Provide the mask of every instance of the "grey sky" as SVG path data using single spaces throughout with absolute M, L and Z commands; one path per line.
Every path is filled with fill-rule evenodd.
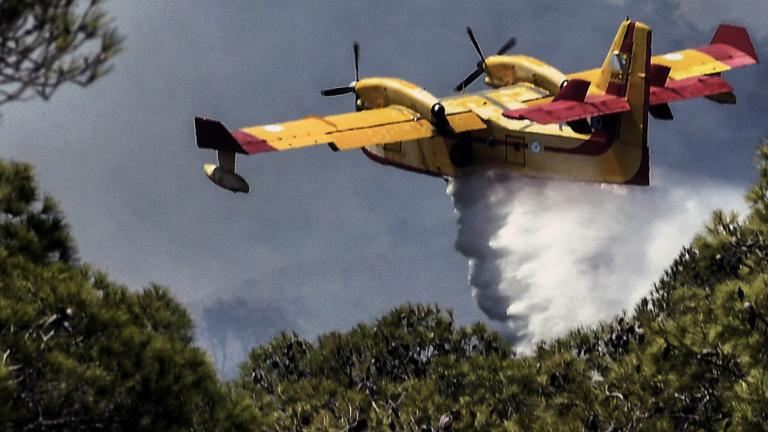
M 352 108 L 352 98 L 320 98 L 319 89 L 347 83 L 353 78 L 351 43 L 357 39 L 362 44 L 361 74 L 399 76 L 444 96 L 473 67 L 476 60 L 463 28 L 471 24 L 485 50 L 491 52 L 514 34 L 519 39 L 516 52 L 534 55 L 566 72 L 592 67 L 601 61 L 620 21 L 628 14 L 653 26 L 656 53 L 705 44 L 726 9 L 693 7 L 688 0 L 644 2 L 607 1 L 436 1 L 392 2 L 361 1 L 307 2 L 112 1 L 107 3 L 127 41 L 113 73 L 89 89 L 65 88 L 48 104 L 37 102 L 6 106 L 0 125 L 0 156 L 33 162 L 43 189 L 58 197 L 70 220 L 84 260 L 108 271 L 115 279 L 137 289 L 152 281 L 167 284 L 196 315 L 218 299 L 247 298 L 256 306 L 251 325 L 264 331 L 246 333 L 257 343 L 286 325 L 307 336 L 333 329 L 345 329 L 403 302 L 436 302 L 455 309 L 461 322 L 483 319 L 468 290 L 466 261 L 453 247 L 456 236 L 455 214 L 442 181 L 375 165 L 358 152 L 332 153 L 326 147 L 241 159 L 238 170 L 252 183 L 251 195 L 233 195 L 211 185 L 200 168 L 215 155 L 194 147 L 192 117 L 203 113 L 234 127 L 286 120 L 310 114 L 331 114 Z M 745 185 L 753 178 L 752 151 L 767 129 L 768 90 L 764 66 L 728 73 L 740 99 L 738 107 L 723 107 L 702 100 L 674 106 L 676 122 L 651 122 L 652 164 Z M 760 56 L 768 61 L 764 23 L 768 17 L 767 2 L 747 1 L 734 7 L 724 21 L 751 25 Z M 283 311 L 286 319 L 261 312 L 265 309 Z

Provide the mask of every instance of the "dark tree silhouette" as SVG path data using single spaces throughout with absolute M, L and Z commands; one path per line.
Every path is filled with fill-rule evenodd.
M 48 100 L 62 84 L 69 82 L 82 86 L 87 86 L 110 70 L 109 61 L 120 51 L 121 38 L 101 7 L 102 0 L 1 0 L 0 5 L 0 104 L 37 97 Z

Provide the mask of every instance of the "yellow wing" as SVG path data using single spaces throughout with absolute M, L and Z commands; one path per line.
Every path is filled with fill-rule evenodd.
M 428 119 L 422 117 L 414 111 L 403 106 L 393 105 L 389 107 L 322 117 L 318 116 L 310 116 L 300 120 L 244 128 L 230 133 L 219 121 L 199 117 L 195 119 L 196 138 L 198 147 L 247 154 L 286 150 L 321 144 L 329 144 L 333 150 L 349 150 L 374 145 L 386 144 L 432 137 L 439 132 Z M 465 112 L 446 116 L 452 132 L 461 132 L 480 129 L 486 126 L 473 114 Z

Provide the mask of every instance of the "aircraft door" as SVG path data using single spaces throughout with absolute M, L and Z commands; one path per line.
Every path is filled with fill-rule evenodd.
M 511 135 L 506 135 L 504 145 L 506 163 L 514 165 L 525 166 L 525 139 L 522 137 Z

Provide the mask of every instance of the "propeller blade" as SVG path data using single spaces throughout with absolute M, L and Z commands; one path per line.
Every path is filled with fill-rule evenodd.
M 497 55 L 502 55 L 504 54 L 516 46 L 516 38 L 512 37 L 498 50 Z
M 466 29 L 474 48 L 480 57 L 481 61 L 483 61 L 484 63 L 485 58 L 484 54 L 482 52 L 478 42 L 471 28 L 468 26 Z
M 360 48 L 359 44 L 356 40 L 353 44 L 354 61 L 355 73 L 355 81 L 359 81 L 359 58 Z
M 341 87 L 338 87 L 326 89 L 321 91 L 321 96 L 337 96 L 352 93 L 354 92 L 355 88 L 351 86 L 345 86 Z
M 463 91 L 467 87 L 485 72 L 482 67 L 482 63 L 461 82 L 454 88 L 454 91 L 459 92 Z

